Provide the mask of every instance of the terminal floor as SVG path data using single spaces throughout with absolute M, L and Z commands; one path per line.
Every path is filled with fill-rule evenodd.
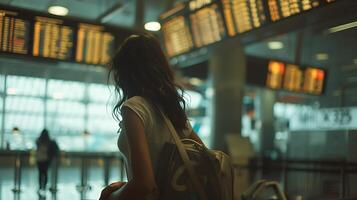
M 68 167 L 64 168 L 60 168 L 58 178 L 58 191 L 56 196 L 51 195 L 51 191 L 47 190 L 46 195 L 47 199 L 56 200 L 74 200 L 79 199 L 92 200 L 97 200 L 104 185 L 103 174 L 102 168 L 96 167 L 91 167 L 89 170 L 88 184 L 91 186 L 91 190 L 89 191 L 81 198 L 81 194 L 77 191 L 76 186 L 80 184 L 80 169 L 77 167 Z M 0 200 L 10 200 L 14 199 L 21 200 L 29 200 L 44 199 L 46 198 L 39 198 L 37 191 L 38 191 L 38 173 L 36 167 L 23 168 L 22 175 L 21 192 L 18 199 L 11 190 L 14 188 L 13 176 L 14 178 L 14 172 L 12 168 L 0 168 Z M 110 182 L 117 180 L 119 180 L 119 169 L 112 168 L 111 173 Z M 49 184 L 50 182 L 50 176 L 49 178 Z

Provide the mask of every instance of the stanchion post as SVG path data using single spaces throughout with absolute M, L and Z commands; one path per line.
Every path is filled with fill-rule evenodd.
M 20 152 L 17 152 L 16 155 L 14 165 L 14 185 L 13 192 L 16 194 L 21 192 L 21 171 L 22 169 L 21 156 Z
M 91 188 L 88 184 L 88 158 L 86 156 L 82 156 L 84 157 L 81 157 L 81 181 L 80 185 L 77 186 L 77 189 L 80 193 L 81 199 L 85 199 L 86 193 L 86 191 L 91 189 Z
M 341 167 L 341 196 L 340 194 L 341 198 L 345 198 L 346 194 L 345 195 L 346 191 L 346 174 L 345 169 L 346 165 L 344 161 Z
M 121 161 L 120 165 L 121 163 L 120 170 L 120 181 L 123 181 L 124 179 L 124 173 L 125 165 L 124 167 L 125 163 L 124 165 L 124 159 L 122 158 L 119 160 Z
M 107 185 L 109 184 L 110 170 L 110 159 L 112 159 L 108 156 L 105 156 L 104 159 L 104 184 Z

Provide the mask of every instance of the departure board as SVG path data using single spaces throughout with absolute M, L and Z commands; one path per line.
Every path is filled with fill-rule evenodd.
M 303 92 L 313 94 L 320 94 L 323 92 L 323 88 L 325 76 L 325 71 L 321 69 L 310 67 L 306 68 L 302 68 L 297 65 L 291 64 L 287 64 L 284 76 L 284 81 L 283 88 L 290 91 L 301 92 Z
M 302 69 L 299 68 L 299 66 L 291 64 L 287 64 L 286 67 L 284 78 L 284 82 L 283 85 L 284 89 L 292 91 L 301 91 L 303 80 L 303 73 Z
M 193 36 L 195 47 L 199 47 L 210 44 L 222 40 L 226 34 L 223 19 L 221 13 L 217 4 L 212 4 L 202 8 L 190 14 L 190 18 L 191 28 Z
M 76 56 L 75 58 L 77 62 L 84 62 L 90 64 L 108 64 L 114 51 L 114 37 L 112 33 L 105 31 L 105 27 L 96 25 L 86 24 L 81 23 L 79 26 L 77 36 L 77 45 Z
M 321 69 L 319 69 L 310 67 L 305 70 L 304 75 L 303 92 L 314 94 L 321 94 L 323 91 L 324 82 L 325 78 L 325 71 L 324 71 Z
M 19 18 L 17 12 L 10 11 L 4 10 L 0 10 L 0 50 L 6 52 L 16 53 L 21 54 L 27 54 L 29 49 L 29 32 L 30 34 L 29 25 L 29 21 Z
M 318 7 L 324 4 L 335 2 L 335 0 L 268 0 L 268 5 L 269 9 L 270 17 L 273 22 L 288 17 L 307 11 Z
M 181 54 L 187 52 L 192 49 L 193 45 L 192 38 L 189 29 L 188 23 L 185 17 L 181 15 L 178 15 L 163 23 L 163 33 L 165 44 L 166 50 L 169 57 Z
M 269 88 L 278 89 L 282 88 L 282 82 L 284 74 L 285 68 L 285 64 L 281 62 L 275 61 L 270 61 L 268 67 L 267 81 L 266 84 Z
M 295 92 L 299 92 L 320 95 L 323 91 L 325 77 L 326 72 L 322 69 L 311 67 L 303 67 L 293 64 L 286 64 L 282 62 L 275 61 L 271 60 L 273 61 L 269 61 L 268 68 L 268 72 L 266 82 L 266 86 L 273 89 L 282 89 Z
M 73 28 L 64 24 L 63 20 L 56 19 L 52 18 L 42 17 L 35 17 L 34 32 L 33 56 L 38 56 L 47 58 L 51 58 L 63 60 L 70 60 L 73 56 Z
M 233 36 L 238 33 L 242 33 L 261 26 L 267 22 L 267 18 L 265 14 L 263 0 L 222 0 L 223 10 L 224 15 L 227 28 L 228 35 Z

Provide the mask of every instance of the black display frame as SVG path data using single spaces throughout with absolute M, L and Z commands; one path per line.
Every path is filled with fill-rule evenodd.
M 76 62 L 77 43 L 79 24 L 88 24 L 103 27 L 103 32 L 108 32 L 112 34 L 114 38 L 114 48 L 112 53 L 114 54 L 119 47 L 122 42 L 129 36 L 133 34 L 140 32 L 138 31 L 134 31 L 126 28 L 110 25 L 99 23 L 99 22 L 86 19 L 77 18 L 75 17 L 59 16 L 50 14 L 21 8 L 0 4 L 0 9 L 7 11 L 15 12 L 18 14 L 16 18 L 29 21 L 29 48 L 27 54 L 22 54 L 0 50 L 0 55 L 7 55 L 12 57 L 14 56 L 23 58 L 41 60 L 45 61 L 54 62 L 58 61 L 63 62 L 77 63 L 82 64 L 100 66 L 107 66 L 107 64 L 103 65 L 99 64 L 95 64 L 83 62 Z M 41 17 L 54 19 L 63 21 L 63 25 L 70 26 L 73 31 L 73 39 L 72 54 L 69 59 L 60 59 L 33 55 L 34 35 L 34 28 L 36 20 L 36 17 Z
M 273 24 L 284 23 L 292 18 L 298 18 L 309 13 L 319 10 L 331 4 L 335 4 L 337 2 L 344 1 L 342 0 L 336 0 L 332 2 L 328 3 L 327 0 L 319 0 L 319 6 L 308 10 L 302 11 L 300 13 L 291 15 L 287 17 L 284 17 L 276 21 L 272 21 L 267 0 L 263 0 L 264 13 L 266 18 L 266 22 L 260 26 L 256 28 L 253 27 L 252 29 L 241 33 L 237 33 L 231 37 L 228 33 L 227 25 L 226 20 L 224 15 L 223 6 L 222 0 L 212 0 L 212 2 L 201 7 L 193 12 L 211 5 L 216 3 L 218 6 L 221 13 L 226 35 L 219 41 L 206 45 L 200 47 L 196 47 L 193 42 L 193 47 L 189 51 L 174 55 L 169 57 L 170 59 L 179 57 L 193 52 L 199 49 L 204 48 L 210 48 L 215 45 L 219 44 L 222 40 L 233 38 L 243 38 L 246 36 L 250 37 L 252 33 L 260 30 L 264 30 Z M 190 11 L 189 6 L 189 2 L 183 2 L 185 8 L 181 11 L 172 15 L 165 17 L 165 19 L 160 19 L 160 23 L 164 23 L 171 18 L 176 16 L 181 15 L 187 19 L 190 24 L 189 14 L 190 15 L 192 11 Z M 191 29 L 191 24 L 189 25 L 190 34 L 193 41 L 194 39 L 193 33 Z M 281 9 L 279 9 L 279 13 L 281 16 Z M 277 0 L 279 5 L 280 6 L 279 0 Z
M 303 94 L 316 96 L 320 96 L 325 94 L 329 75 L 328 77 L 329 72 L 326 68 L 319 66 L 314 66 L 289 62 L 285 60 L 278 59 L 272 58 L 264 58 L 253 56 L 248 55 L 246 60 L 247 64 L 246 75 L 246 83 L 252 85 L 266 88 L 277 91 L 283 91 L 293 93 Z M 284 88 L 283 83 L 285 78 L 286 68 L 289 64 L 298 66 L 298 68 L 304 72 L 309 68 L 321 70 L 324 72 L 324 78 L 321 93 L 317 94 L 303 91 L 295 91 Z M 280 62 L 284 64 L 284 72 L 282 80 L 282 87 L 278 89 L 271 88 L 266 85 L 269 69 L 268 69 L 270 61 Z M 260 66 L 255 66 L 256 63 Z M 260 73 L 259 70 L 263 70 Z M 302 76 L 305 77 L 305 74 Z

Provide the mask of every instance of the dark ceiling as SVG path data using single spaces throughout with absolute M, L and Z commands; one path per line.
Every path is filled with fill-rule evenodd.
M 143 23 L 149 21 L 157 20 L 159 15 L 172 6 L 177 1 L 173 0 L 0 0 L 1 4 L 43 12 L 47 12 L 48 7 L 54 5 L 61 5 L 69 8 L 68 16 L 82 18 L 92 20 L 98 20 L 99 22 L 113 25 L 126 27 L 130 28 L 140 26 L 138 23 Z M 104 18 L 100 17 L 107 14 Z

